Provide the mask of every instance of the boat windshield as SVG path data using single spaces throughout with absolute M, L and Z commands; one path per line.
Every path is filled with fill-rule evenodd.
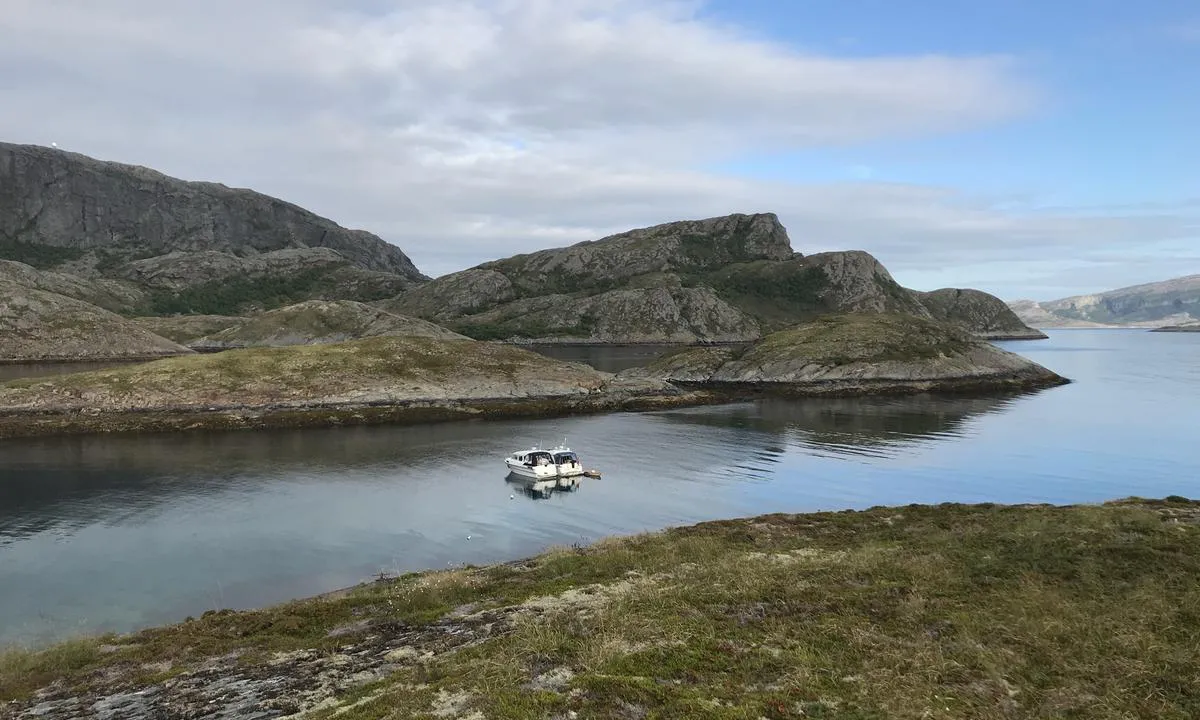
M 552 458 L 549 452 L 531 452 L 526 455 L 525 462 L 531 465 L 539 464 L 541 461 L 552 462 Z
M 561 464 L 578 461 L 577 455 L 573 452 L 559 452 L 554 457 L 556 464 Z

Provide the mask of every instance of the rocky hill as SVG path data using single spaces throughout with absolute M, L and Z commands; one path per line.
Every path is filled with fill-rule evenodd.
M 193 352 L 114 313 L 72 297 L 0 279 L 0 361 L 96 360 L 150 358 L 189 353 Z
M 1160 282 L 1132 286 L 1090 295 L 1074 296 L 1057 300 L 1037 302 L 1029 300 L 1012 301 L 1009 305 L 1024 322 L 1041 327 L 1074 327 L 1117 326 L 1150 327 L 1182 324 L 1200 320 L 1200 275 L 1191 275 Z
M 70 274 L 39 270 L 27 264 L 9 260 L 0 260 L 0 279 L 27 287 L 63 295 L 116 312 L 139 305 L 145 301 L 145 293 L 131 283 L 105 279 L 86 279 Z
M 208 350 L 248 347 L 269 347 L 326 344 L 379 336 L 403 336 L 466 340 L 463 336 L 424 320 L 397 315 L 375 307 L 352 301 L 331 301 L 313 300 L 262 313 L 250 318 L 235 319 L 233 324 L 202 337 L 193 339 L 188 343 L 192 348 Z
M 793 250 L 786 230 L 774 214 L 763 213 L 667 223 L 591 241 L 487 263 L 437 279 L 379 304 L 388 310 L 431 320 L 475 338 L 536 340 L 540 342 L 682 343 L 750 341 L 771 331 L 826 314 L 844 312 L 892 312 L 932 318 L 921 295 L 901 287 L 875 258 L 862 251 L 830 252 L 805 256 Z M 999 327 L 1008 336 L 1040 336 L 1006 315 L 999 300 L 978 292 L 962 303 L 931 303 L 941 315 L 972 331 L 993 335 Z
M 919 300 L 934 318 L 953 324 L 987 339 L 999 340 L 1010 339 L 1046 339 L 1046 334 L 1028 326 L 999 298 L 979 290 L 946 288 L 917 294 Z
M 624 371 L 624 376 L 662 379 L 673 383 L 709 386 L 746 386 L 781 389 L 792 393 L 837 395 L 1040 387 L 1064 383 L 1064 379 L 1047 369 L 944 322 L 895 313 L 856 313 L 828 315 L 773 334 L 748 347 L 724 346 L 693 348 L 661 357 L 645 367 Z
M 131 318 L 135 323 L 151 332 L 185 346 L 206 336 L 214 334 L 245 322 L 247 318 L 240 316 L 206 315 L 174 315 L 170 316 L 148 316 Z
M 154 315 L 177 312 L 228 313 L 250 308 L 275 307 L 315 297 L 329 297 L 376 300 L 428 281 L 400 249 L 364 231 L 349 230 L 292 204 L 255 192 L 214 183 L 182 181 L 143 167 L 107 162 L 50 148 L 0 143 L 0 257 L 88 278 L 123 280 L 147 292 L 142 305 L 130 304 Z

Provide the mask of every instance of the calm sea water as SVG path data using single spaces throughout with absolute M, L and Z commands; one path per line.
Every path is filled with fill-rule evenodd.
M 420 427 L 373 427 L 271 432 L 62 438 L 0 442 L 0 644 L 38 644 L 78 633 L 128 630 L 225 607 L 251 607 L 336 589 L 378 574 L 504 560 L 533 554 L 551 545 L 589 542 L 601 537 L 717 518 L 917 502 L 1088 502 L 1128 496 L 1200 495 L 1200 335 L 1114 330 L 1055 330 L 1048 341 L 1000 343 L 1075 380 L 1075 384 L 1031 394 L 1004 397 L 770 401 L 694 409 L 533 421 L 468 422 Z M 515 449 L 565 438 L 604 479 L 585 480 L 579 489 L 536 500 L 506 481 L 502 457 Z M 560 348 L 552 353 L 614 369 L 644 361 L 655 351 L 648 348 Z

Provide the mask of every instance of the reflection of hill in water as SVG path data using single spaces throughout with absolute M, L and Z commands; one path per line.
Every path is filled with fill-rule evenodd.
M 676 422 L 716 427 L 745 428 L 780 436 L 781 445 L 796 442 L 834 453 L 885 456 L 894 455 L 906 446 L 964 436 L 967 422 L 974 418 L 1003 411 L 1030 393 L 988 397 L 922 396 L 791 400 L 769 399 L 699 412 L 689 410 L 661 413 L 661 417 Z
M 266 483 L 310 481 L 315 475 L 332 484 L 361 471 L 386 474 L 389 467 L 432 474 L 449 459 L 459 463 L 464 455 L 504 468 L 494 460 L 499 450 L 508 453 L 514 430 L 508 423 L 472 423 L 468 433 L 459 422 L 424 426 L 378 426 L 247 432 L 96 435 L 26 439 L 0 444 L 0 545 L 5 535 L 28 535 L 59 525 L 68 518 L 71 526 L 81 526 L 116 512 L 130 514 L 158 505 L 168 505 L 183 498 L 233 491 L 254 494 Z

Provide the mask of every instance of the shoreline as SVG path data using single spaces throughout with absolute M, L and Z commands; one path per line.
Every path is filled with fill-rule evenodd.
M 1174 496 L 1163 499 L 1128 498 L 1100 503 L 932 504 L 767 515 L 715 521 L 602 540 L 586 547 L 554 548 L 533 557 L 490 565 L 408 573 L 259 609 L 206 611 L 201 617 L 124 634 L 79 638 L 34 651 L 0 650 L 0 717 L 147 719 L 177 716 L 359 718 L 424 716 L 469 718 L 700 716 L 719 707 L 735 716 L 781 718 L 829 715 L 837 709 L 862 717 L 1185 717 L 1198 706 L 1182 680 L 1196 671 L 1195 628 L 1183 621 L 1200 606 L 1200 501 Z
M 942 380 L 837 380 L 803 383 L 673 383 L 678 392 L 618 392 L 519 398 L 437 399 L 424 398 L 368 403 L 296 403 L 252 406 L 235 404 L 106 410 L 75 408 L 55 408 L 0 411 L 0 440 L 22 438 L 87 434 L 183 432 L 197 430 L 256 430 L 391 424 L 404 425 L 478 419 L 554 418 L 575 415 L 647 411 L 740 402 L 766 396 L 797 398 L 832 398 L 909 395 L 984 395 L 1039 390 L 1071 383 L 1068 378 L 1012 376 Z
M 192 356 L 195 352 L 186 352 L 182 353 L 173 353 L 149 355 L 93 356 L 54 356 L 13 358 L 15 357 L 0 357 L 0 366 L 21 365 L 58 364 L 64 365 L 98 363 L 129 364 L 148 362 L 163 359 Z
M 110 433 L 153 433 L 201 430 L 255 430 L 389 424 L 406 425 L 476 419 L 544 418 L 626 411 L 630 412 L 714 404 L 731 401 L 728 397 L 702 392 L 631 394 L 588 394 L 526 398 L 446 399 L 418 399 L 372 403 L 306 404 L 251 406 L 238 405 L 120 410 L 67 410 L 45 409 L 0 412 L 0 440 L 47 436 Z

